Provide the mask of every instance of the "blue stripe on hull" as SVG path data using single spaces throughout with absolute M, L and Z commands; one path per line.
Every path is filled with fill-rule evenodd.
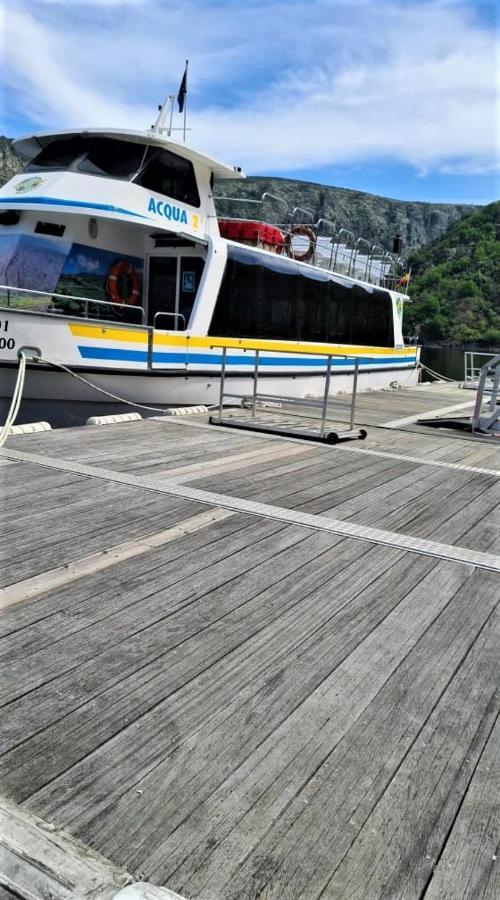
M 70 200 L 48 197 L 17 197 L 0 197 L 0 203 L 11 204 L 51 205 L 56 206 L 64 206 L 74 208 L 82 208 L 109 212 L 119 214 L 123 214 L 144 219 L 149 217 L 143 215 L 137 212 L 114 206 L 109 204 L 95 203 L 86 201 Z
M 109 348 L 79 345 L 79 350 L 82 358 L 89 359 L 114 360 L 124 362 L 148 362 L 148 356 L 146 351 L 131 350 L 119 348 Z M 184 365 L 188 362 L 192 364 L 218 365 L 222 364 L 222 354 L 216 354 L 198 353 L 186 350 L 185 352 L 153 352 L 153 363 L 180 364 Z M 293 368 L 300 367 L 319 367 L 326 368 L 325 357 L 296 358 L 292 357 L 267 357 L 259 356 L 259 365 Z M 358 357 L 360 365 L 415 365 L 415 357 Z M 244 356 L 227 354 L 226 359 L 226 364 L 236 366 L 253 366 L 255 362 L 255 354 L 248 354 Z M 349 357 L 332 360 L 332 367 L 354 366 L 356 358 Z

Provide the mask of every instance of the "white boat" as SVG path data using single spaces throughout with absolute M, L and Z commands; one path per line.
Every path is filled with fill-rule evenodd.
M 241 171 L 215 160 L 168 136 L 158 124 L 148 131 L 85 130 L 38 134 L 15 140 L 14 149 L 27 166 L 0 189 L 0 394 L 11 397 L 21 348 L 34 360 L 28 366 L 24 394 L 27 399 L 97 401 L 96 387 L 130 401 L 157 405 L 212 404 L 218 400 L 222 351 L 226 348 L 226 384 L 242 395 L 251 391 L 256 349 L 267 392 L 301 397 L 321 394 L 327 355 L 332 355 L 331 393 L 351 390 L 356 359 L 359 365 L 358 390 L 387 386 L 394 382 L 414 384 L 418 377 L 418 348 L 403 341 L 402 320 L 408 274 L 401 259 L 323 221 L 315 223 L 302 209 L 290 211 L 279 197 L 264 195 L 250 220 L 232 214 L 218 219 L 213 194 L 214 179 L 244 177 Z

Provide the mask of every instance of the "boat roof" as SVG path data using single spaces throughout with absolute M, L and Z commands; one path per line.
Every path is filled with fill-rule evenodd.
M 220 179 L 229 178 L 244 178 L 245 175 L 241 168 L 226 164 L 195 150 L 185 143 L 173 139 L 153 130 L 144 131 L 96 128 L 92 129 L 86 128 L 81 130 L 75 129 L 70 129 L 54 132 L 45 132 L 22 136 L 13 141 L 13 147 L 17 155 L 26 162 L 30 162 L 37 154 L 42 146 L 52 139 L 84 135 L 88 137 L 108 137 L 113 139 L 140 143 L 167 149 L 193 162 L 206 166 Z

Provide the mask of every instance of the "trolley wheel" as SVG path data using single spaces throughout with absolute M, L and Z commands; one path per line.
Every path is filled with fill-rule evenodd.
M 360 429 L 359 435 L 359 439 L 362 440 L 366 439 L 367 435 L 367 431 L 364 429 Z
M 335 444 L 339 442 L 339 435 L 335 432 L 329 432 L 326 438 L 326 442 L 331 445 Z

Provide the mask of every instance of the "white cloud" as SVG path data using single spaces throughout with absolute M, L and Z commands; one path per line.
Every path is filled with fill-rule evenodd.
M 178 85 L 186 55 L 191 59 L 189 108 L 193 142 L 251 171 L 274 173 L 384 157 L 410 162 L 420 171 L 479 173 L 494 170 L 498 160 L 497 127 L 499 115 L 493 73 L 497 50 L 492 32 L 478 22 L 470 5 L 436 0 L 314 0 L 249 2 L 243 9 L 230 2 L 138 0 L 39 0 L 38 4 L 17 0 L 6 14 L 4 30 L 9 72 L 7 83 L 14 99 L 37 128 L 101 125 L 143 128 L 155 118 L 155 104 Z

